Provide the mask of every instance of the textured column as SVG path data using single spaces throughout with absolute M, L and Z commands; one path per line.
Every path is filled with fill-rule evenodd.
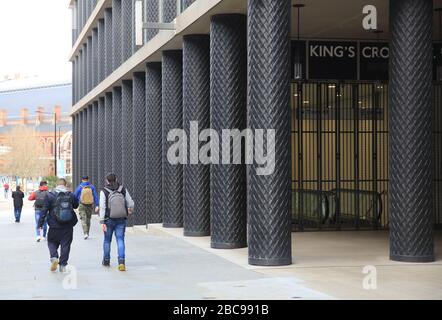
M 88 92 L 87 87 L 88 82 L 87 63 L 87 44 L 85 43 L 83 44 L 82 55 L 82 74 L 83 74 L 81 79 L 82 83 L 82 93 L 83 91 L 82 97 L 84 97 L 87 93 Z
M 144 13 L 145 21 L 148 22 L 158 22 L 159 14 L 159 2 L 156 0 L 144 0 Z M 144 32 L 144 43 L 146 43 L 152 39 L 158 32 L 158 30 L 154 29 L 145 29 Z
M 146 159 L 146 164 L 147 206 L 146 211 L 147 213 L 147 223 L 162 223 L 162 102 L 161 63 L 148 63 L 146 67 L 146 148 L 147 152 Z
M 112 146 L 112 156 L 113 158 L 111 171 L 115 173 L 117 177 L 121 177 L 122 173 L 122 92 L 121 87 L 114 87 L 113 91 L 113 95 L 112 104 L 113 102 L 112 111 L 112 131 L 113 135 Z
M 87 4 L 87 0 L 83 0 L 82 13 L 82 29 L 83 29 L 87 21 L 88 16 L 87 11 L 88 11 Z
M 98 176 L 97 178 L 100 183 L 104 184 L 105 178 L 105 168 L 104 164 L 105 160 L 105 147 L 104 143 L 105 135 L 105 107 L 104 98 L 99 98 L 98 105 L 98 142 L 99 140 L 98 147 L 98 155 L 97 168 Z
M 130 58 L 132 54 L 133 40 L 132 35 L 133 37 L 133 30 L 134 26 L 132 20 L 133 0 L 122 0 L 122 40 L 123 38 L 122 45 L 122 56 L 123 62 Z
M 79 34 L 80 34 L 83 28 L 83 23 L 84 19 L 83 15 L 83 11 L 84 1 L 86 0 L 78 0 L 78 26 Z
M 113 28 L 112 26 L 113 35 L 112 39 L 113 43 L 112 47 L 113 49 L 113 61 L 114 69 L 118 68 L 122 63 L 122 0 L 112 0 L 113 19 L 112 17 Z
M 211 20 L 210 38 L 211 70 L 210 86 L 211 90 L 210 98 L 211 112 L 211 128 L 219 132 L 225 129 L 233 129 L 244 130 L 247 125 L 247 39 L 247 16 L 230 14 L 213 16 Z M 239 248 L 247 246 L 247 187 L 246 167 L 245 163 L 232 165 L 224 164 L 211 165 L 211 244 L 212 248 L 226 249 Z M 233 163 L 233 143 L 230 147 L 230 163 Z
M 106 175 L 112 171 L 112 162 L 113 158 L 112 149 L 113 142 L 112 121 L 112 110 L 113 98 L 111 92 L 105 92 L 105 116 L 104 120 L 105 126 L 105 131 L 104 142 L 105 146 L 104 173 Z
M 146 225 L 146 175 L 146 124 L 145 83 L 145 72 L 136 72 L 133 77 L 133 136 L 133 163 L 134 185 L 132 192 L 136 203 L 136 208 L 134 214 L 134 225 Z
M 163 160 L 162 173 L 163 171 L 162 187 L 163 191 L 162 200 L 163 222 L 163 227 L 183 227 L 183 169 L 181 164 L 173 165 L 168 162 L 167 155 L 167 151 L 171 144 L 167 139 L 168 132 L 173 129 L 181 129 L 183 125 L 182 86 L 182 51 L 163 51 L 162 62 L 162 120 L 163 146 L 162 150 Z
M 85 159 L 85 149 L 84 147 L 85 143 L 84 138 L 85 136 L 83 132 L 84 132 L 85 128 L 85 122 L 86 116 L 85 111 L 84 109 L 80 111 L 80 119 L 79 136 L 79 140 L 80 144 L 79 149 L 79 177 L 80 177 L 84 174 L 85 166 L 86 168 Z
M 98 53 L 98 29 L 93 27 L 92 32 L 92 87 L 95 88 L 98 84 L 98 66 L 99 62 Z
M 105 77 L 109 76 L 112 72 L 114 70 L 113 67 L 113 52 L 112 43 L 113 39 L 112 28 L 113 12 L 111 8 L 106 8 L 104 14 L 105 28 Z
M 92 41 L 92 37 L 88 37 L 87 42 L 87 91 L 88 93 L 92 90 L 93 86 L 93 67 L 92 69 L 93 61 L 93 54 Z
M 72 82 L 74 96 L 73 99 L 75 105 L 78 101 L 78 63 L 78 56 L 75 56 L 73 63 L 74 69 L 73 80 L 73 84 Z
M 76 103 L 76 63 L 75 58 L 73 62 L 72 60 L 72 105 L 75 105 Z
M 94 101 L 92 105 L 92 129 L 91 142 L 92 146 L 91 150 L 91 156 L 92 162 L 90 171 L 90 179 L 92 182 L 96 187 L 100 187 L 103 183 L 98 183 L 97 174 L 98 152 L 98 142 L 99 144 L 98 135 L 98 102 Z
M 182 10 L 184 10 L 188 8 L 195 0 L 184 0 L 183 2 L 183 6 Z
M 121 181 L 126 188 L 132 193 L 133 185 L 133 142 L 132 133 L 133 121 L 132 90 L 132 80 L 124 80 L 122 83 L 122 129 L 122 141 L 123 145 L 122 152 L 122 176 Z M 130 216 L 128 220 L 128 225 L 134 225 L 133 216 Z
M 72 164 L 72 172 L 71 170 L 72 176 L 72 182 L 75 187 L 77 184 L 77 175 L 78 171 L 77 164 L 77 146 L 78 142 L 77 135 L 78 132 L 77 127 L 77 114 L 72 115 L 72 128 L 73 132 L 72 141 L 72 160 L 71 158 Z
M 100 82 L 104 80 L 105 76 L 105 68 L 106 70 L 105 63 L 105 28 L 104 19 L 99 19 L 98 22 L 98 62 L 99 60 L 98 67 L 98 81 Z
M 86 140 L 86 144 L 87 156 L 86 154 L 87 162 L 87 171 L 86 173 L 90 178 L 92 174 L 92 161 L 93 163 L 92 154 L 92 132 L 93 126 L 92 117 L 93 119 L 92 110 L 93 107 L 91 103 L 87 108 L 87 126 L 86 135 L 87 133 Z
M 198 130 L 202 131 L 210 127 L 210 43 L 209 36 L 205 35 L 185 35 L 183 38 L 183 127 L 188 138 L 188 143 L 187 148 L 189 156 L 187 160 L 187 164 L 183 165 L 183 224 L 185 236 L 206 236 L 210 235 L 210 165 L 199 163 L 199 147 L 200 147 L 208 142 L 201 142 L 196 144 L 198 148 L 192 148 L 193 144 L 189 141 L 195 138 L 198 142 L 198 133 L 192 138 L 190 128 L 190 122 L 194 121 L 198 123 Z M 196 157 L 196 163 L 191 162 Z
M 82 49 L 80 49 L 78 55 L 78 96 L 79 101 L 83 96 L 83 58 Z
M 425 262 L 434 261 L 433 242 L 433 188 L 434 168 L 433 164 L 432 83 L 432 30 L 433 2 L 429 0 L 414 1 L 410 0 L 390 0 L 391 45 L 390 50 L 390 144 L 389 175 L 390 207 L 390 258 L 395 261 L 418 262 Z
M 163 0 L 163 7 L 162 18 L 164 23 L 169 23 L 173 21 L 177 15 L 177 1 L 175 0 Z
M 291 174 L 291 152 L 290 133 L 291 129 L 290 106 L 290 48 L 289 44 L 290 18 L 290 1 L 258 0 L 248 0 L 248 127 L 255 133 L 255 129 L 275 130 L 275 156 L 274 171 L 267 175 L 258 175 L 257 168 L 262 167 L 255 163 L 249 166 L 248 205 L 249 229 L 248 239 L 249 249 L 249 263 L 253 265 L 286 265 L 291 264 Z M 255 150 L 260 154 L 267 154 L 267 143 L 264 137 L 264 144 L 255 144 Z

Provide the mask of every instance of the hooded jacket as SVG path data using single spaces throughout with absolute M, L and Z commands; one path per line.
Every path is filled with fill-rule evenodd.
M 82 182 L 77 188 L 75 191 L 75 197 L 76 197 L 78 202 L 80 203 L 81 194 L 83 187 L 88 186 L 90 187 L 93 193 L 94 201 L 94 206 L 97 207 L 99 206 L 99 200 L 95 187 L 88 181 L 84 182 Z
M 47 222 L 50 228 L 59 229 L 72 228 L 77 224 L 78 220 L 77 216 L 73 211 L 73 218 L 71 223 L 65 224 L 59 224 L 55 216 L 55 205 L 57 196 L 59 192 L 68 193 L 71 197 L 73 208 L 77 209 L 79 205 L 78 201 L 74 194 L 70 192 L 64 185 L 60 185 L 46 195 L 45 202 L 44 206 L 41 211 L 42 213 L 38 225 L 41 229 L 47 216 Z
M 30 196 L 28 198 L 29 201 L 35 201 L 37 198 L 36 194 L 37 195 L 36 191 L 32 192 Z M 40 186 L 39 189 L 39 191 L 43 192 L 44 191 L 48 191 L 48 187 L 46 186 Z

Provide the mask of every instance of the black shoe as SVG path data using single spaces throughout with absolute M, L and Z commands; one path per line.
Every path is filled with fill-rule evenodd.
M 103 259 L 102 264 L 103 266 L 108 267 L 110 266 L 110 261 L 104 260 Z

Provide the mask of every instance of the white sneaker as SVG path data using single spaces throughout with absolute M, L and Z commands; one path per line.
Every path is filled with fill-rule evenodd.
M 37 242 L 40 242 L 41 241 L 41 237 L 39 236 L 37 236 L 36 239 Z
M 87 234 L 84 235 L 84 240 L 88 239 L 89 235 Z

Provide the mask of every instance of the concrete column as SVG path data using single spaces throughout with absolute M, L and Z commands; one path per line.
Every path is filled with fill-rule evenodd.
M 92 87 L 95 88 L 98 84 L 98 66 L 99 62 L 98 51 L 98 29 L 93 27 L 92 32 Z
M 133 185 L 133 143 L 132 132 L 133 122 L 132 87 L 132 80 L 123 80 L 122 85 L 122 147 L 122 176 L 121 181 L 126 188 L 132 193 Z M 128 225 L 133 225 L 133 219 L 131 215 L 128 220 Z
M 162 181 L 162 186 L 163 192 L 162 199 L 163 227 L 183 227 L 183 169 L 181 164 L 173 165 L 167 160 L 167 154 L 168 148 L 172 145 L 167 140 L 167 136 L 170 130 L 183 127 L 182 79 L 182 51 L 178 50 L 171 51 L 163 51 L 162 60 L 162 129 L 163 136 L 162 139 L 163 143 L 162 156 L 163 154 Z
M 99 98 L 98 105 L 98 142 L 99 140 L 98 147 L 98 155 L 97 168 L 99 185 L 104 184 L 105 178 L 105 164 L 104 166 L 105 158 L 105 149 L 106 147 L 103 142 L 105 141 L 105 105 L 104 98 Z
M 125 39 L 122 42 L 122 60 L 125 61 L 132 55 L 133 39 L 133 30 L 134 28 L 132 20 L 133 0 L 122 0 L 122 39 Z
M 189 156 L 186 163 L 183 167 L 183 224 L 185 236 L 206 236 L 210 235 L 210 165 L 199 162 L 199 147 L 207 143 L 202 142 L 198 144 L 198 131 L 194 134 L 191 129 L 191 122 L 196 122 L 198 127 L 196 130 L 204 130 L 210 128 L 210 40 L 208 35 L 185 35 L 183 38 L 183 127 L 188 138 L 187 148 Z M 195 139 L 196 145 L 190 142 Z
M 104 80 L 105 76 L 105 68 L 106 70 L 105 63 L 105 26 L 104 19 L 99 19 L 98 22 L 98 62 L 99 60 L 98 67 L 98 82 L 102 82 Z
M 146 225 L 146 214 L 147 196 L 146 179 L 146 108 L 145 99 L 146 95 L 145 90 L 145 72 L 136 72 L 133 77 L 133 124 L 132 128 L 133 132 L 132 136 L 133 140 L 133 163 L 134 185 L 132 192 L 134 200 L 137 204 L 135 209 L 134 220 L 135 225 Z
M 112 115 L 113 99 L 112 92 L 106 92 L 104 100 L 105 102 L 105 121 L 104 119 L 105 127 L 105 131 L 104 142 L 105 148 L 104 171 L 105 176 L 112 171 L 113 163 L 112 165 L 113 157 L 112 147 L 113 143 L 113 137 L 114 133 L 112 131 Z
M 161 63 L 147 63 L 146 68 L 146 148 L 147 152 L 146 159 L 146 164 L 147 206 L 146 211 L 147 213 L 147 223 L 162 223 L 162 86 Z
M 104 18 L 105 24 L 104 22 L 105 28 L 104 26 L 105 32 L 105 77 L 109 76 L 113 71 L 114 70 L 113 59 L 113 50 L 112 46 L 113 36 L 112 26 L 113 14 L 112 8 L 106 8 L 104 12 Z
M 122 0 L 113 0 L 112 3 L 113 16 L 112 20 L 113 26 L 112 28 L 113 32 L 113 39 L 112 37 L 113 45 L 112 44 L 113 51 L 113 59 L 114 69 L 118 68 L 122 63 Z
M 161 22 L 167 23 L 171 22 L 176 18 L 177 14 L 177 1 L 175 0 L 162 0 L 163 2 L 163 8 L 162 17 L 163 21 Z
M 433 1 L 429 0 L 414 1 L 410 0 L 390 0 L 390 23 L 391 31 L 390 54 L 390 110 L 389 117 L 390 125 L 389 180 L 390 202 L 390 259 L 395 261 L 418 262 L 427 262 L 434 261 L 433 238 L 433 182 L 434 174 L 433 151 L 432 66 L 432 35 Z
M 98 102 L 94 101 L 92 105 L 92 137 L 91 135 L 92 150 L 91 154 L 92 162 L 91 169 L 90 178 L 93 184 L 97 187 L 101 187 L 103 184 L 102 180 L 99 182 L 97 177 L 98 177 L 97 167 L 98 163 L 98 146 L 99 142 L 98 137 Z
M 256 136 L 258 128 L 264 130 L 264 138 L 255 140 L 265 143 L 255 143 L 255 154 L 269 154 L 268 146 L 275 146 L 274 154 L 275 158 L 273 172 L 256 172 L 261 167 L 256 161 L 248 167 L 248 204 L 249 232 L 248 236 L 249 254 L 249 263 L 253 265 L 286 265 L 291 264 L 291 153 L 290 133 L 291 129 L 290 104 L 290 42 L 289 38 L 290 26 L 290 1 L 258 0 L 248 0 L 248 127 Z M 275 130 L 275 142 L 268 144 L 267 138 L 268 130 Z M 272 163 L 267 163 L 270 168 Z
M 145 19 L 143 19 L 147 22 L 158 22 L 159 18 L 159 1 L 157 0 L 144 0 L 144 15 Z M 145 29 L 144 32 L 144 43 L 146 43 L 152 39 L 158 32 L 158 30 L 152 29 Z
M 112 111 L 112 131 L 113 135 L 112 146 L 112 154 L 113 158 L 112 165 L 112 170 L 120 179 L 122 174 L 122 129 L 122 91 L 121 87 L 113 87 L 113 95 L 112 104 L 113 102 Z
M 247 123 L 247 16 L 237 14 L 228 14 L 212 16 L 211 23 L 210 35 L 211 73 L 210 84 L 211 128 L 219 132 L 225 129 L 232 129 L 245 130 Z M 246 166 L 242 160 L 241 164 L 220 164 L 211 166 L 211 248 L 229 249 L 247 247 L 247 188 Z M 234 163 L 233 158 L 233 144 L 230 148 L 230 163 Z

